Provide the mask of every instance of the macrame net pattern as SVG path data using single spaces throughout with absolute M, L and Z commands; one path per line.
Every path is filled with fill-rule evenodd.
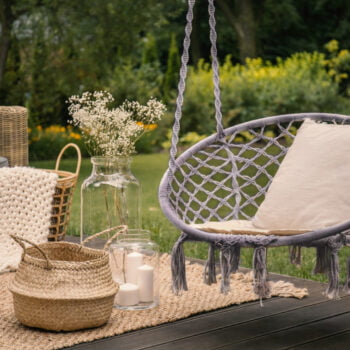
M 170 201 L 179 217 L 187 223 L 196 223 L 208 221 L 220 221 L 236 219 L 251 219 L 254 215 L 263 199 L 272 179 L 292 142 L 300 123 L 299 121 L 291 121 L 286 123 L 278 123 L 272 128 L 264 125 L 246 130 L 236 131 L 224 138 L 196 151 L 176 169 L 173 179 L 170 185 Z

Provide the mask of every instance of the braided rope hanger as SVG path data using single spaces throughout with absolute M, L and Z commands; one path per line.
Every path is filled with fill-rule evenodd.
M 180 78 L 178 85 L 178 95 L 176 101 L 176 105 L 175 118 L 172 133 L 169 164 L 169 176 L 172 177 L 175 170 L 175 163 L 177 152 L 177 146 L 179 138 L 180 124 L 182 116 L 182 110 L 187 73 L 188 73 L 189 49 L 191 44 L 191 40 L 190 38 L 192 30 L 193 14 L 193 9 L 195 4 L 195 0 L 188 0 L 188 11 L 186 16 L 187 22 L 185 28 L 185 35 L 183 45 L 183 52 L 181 58 Z M 218 139 L 222 138 L 224 135 L 222 123 L 221 103 L 220 92 L 219 67 L 217 55 L 217 49 L 216 44 L 217 40 L 215 12 L 214 0 L 208 0 L 209 25 L 210 29 L 211 52 L 213 76 L 214 90 L 215 114 L 217 135 Z

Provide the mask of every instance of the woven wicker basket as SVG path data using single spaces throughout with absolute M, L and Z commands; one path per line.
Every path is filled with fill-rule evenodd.
M 28 113 L 26 107 L 16 106 L 0 106 L 0 155 L 7 158 L 10 166 L 28 166 L 28 132 L 27 128 L 28 122 Z
M 54 170 L 44 169 L 47 171 L 57 173 L 59 177 L 56 186 L 52 204 L 52 211 L 51 222 L 48 239 L 50 241 L 60 241 L 64 239 L 69 221 L 70 215 L 71 204 L 79 173 L 81 164 L 81 153 L 79 148 L 76 144 L 70 143 L 63 147 L 56 161 L 56 165 Z M 75 148 L 77 155 L 77 164 L 75 173 L 59 170 L 61 159 L 65 151 L 71 147 Z
M 115 295 L 118 290 L 117 284 L 113 281 L 109 263 L 109 256 L 106 250 L 110 243 L 106 243 L 104 250 L 91 249 L 74 243 L 64 242 L 50 242 L 37 245 L 17 236 L 11 236 L 23 249 L 23 255 L 14 279 L 9 287 L 13 297 L 15 315 L 22 324 L 33 327 L 57 331 L 68 331 L 101 326 L 107 322 L 111 314 Z M 25 247 L 24 242 L 29 243 L 33 247 Z

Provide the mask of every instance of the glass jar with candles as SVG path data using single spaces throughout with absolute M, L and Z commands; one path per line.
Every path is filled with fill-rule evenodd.
M 146 309 L 154 307 L 159 304 L 159 249 L 157 244 L 150 239 L 150 232 L 146 230 L 136 229 L 128 229 L 126 233 L 116 239 L 110 246 L 110 262 L 113 278 L 119 285 L 119 289 L 114 302 L 114 307 L 119 309 L 134 310 Z

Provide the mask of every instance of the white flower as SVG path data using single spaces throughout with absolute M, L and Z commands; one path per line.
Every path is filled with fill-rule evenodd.
M 135 101 L 125 101 L 119 108 L 109 109 L 108 106 L 114 100 L 111 94 L 105 91 L 96 91 L 92 93 L 86 91 L 80 96 L 71 96 L 68 101 L 71 105 L 67 108 L 72 118 L 71 124 L 78 126 L 81 130 L 90 154 L 96 156 L 126 156 L 135 153 L 135 142 L 145 131 L 145 126 L 151 125 L 160 120 L 166 109 L 165 105 L 153 98 L 149 100 L 145 106 L 141 105 Z

